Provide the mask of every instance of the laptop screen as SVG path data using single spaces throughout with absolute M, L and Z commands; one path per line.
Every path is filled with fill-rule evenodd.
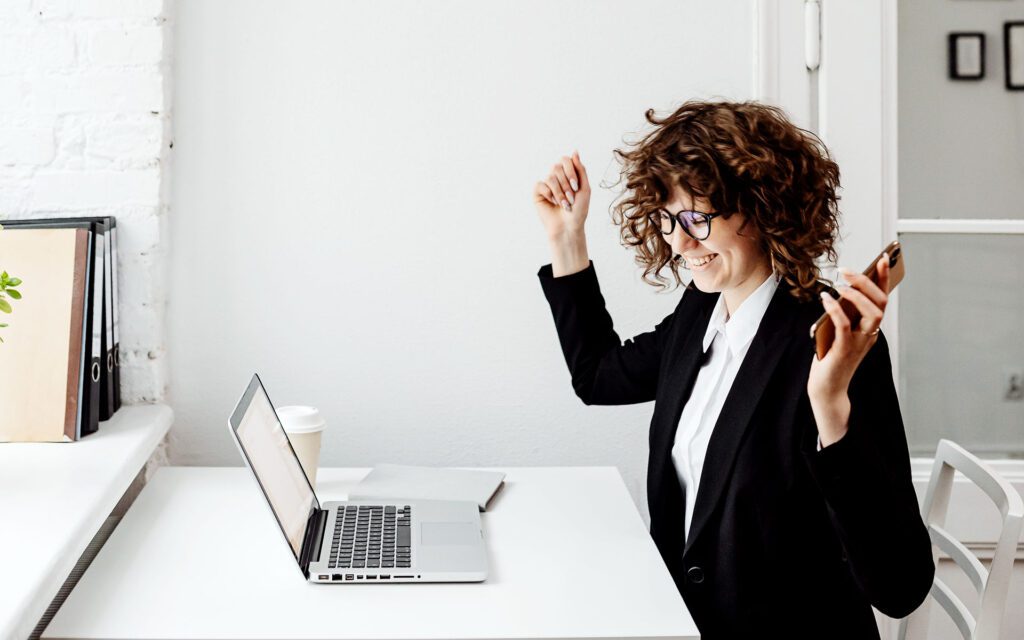
M 307 522 L 312 511 L 320 508 L 315 494 L 294 452 L 267 394 L 258 377 L 254 375 L 248 388 L 236 407 L 230 421 L 237 440 L 268 501 L 289 544 L 298 561 L 301 550 Z

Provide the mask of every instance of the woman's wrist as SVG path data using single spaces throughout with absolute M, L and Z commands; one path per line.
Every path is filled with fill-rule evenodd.
M 826 447 L 842 438 L 847 433 L 851 406 L 848 395 L 844 393 L 834 397 L 810 397 L 811 405 L 822 447 Z
M 559 277 L 576 273 L 585 269 L 589 266 L 590 259 L 588 254 L 585 233 L 581 231 L 568 232 L 554 236 L 549 237 L 549 244 L 552 256 L 552 277 Z

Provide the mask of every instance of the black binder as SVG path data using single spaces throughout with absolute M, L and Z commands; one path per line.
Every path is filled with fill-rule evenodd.
M 121 403 L 120 364 L 119 321 L 119 296 L 118 273 L 118 237 L 116 221 L 116 217 L 110 216 L 106 218 L 108 222 L 109 250 L 110 279 L 112 292 L 112 334 L 113 356 L 112 384 L 113 398 L 113 411 L 119 410 Z
M 121 405 L 120 379 L 119 332 L 118 267 L 116 218 L 112 216 L 82 217 L 73 219 L 102 223 L 106 228 L 104 271 L 103 335 L 101 337 L 103 360 L 101 364 L 104 370 L 101 380 L 101 407 L 100 420 L 108 420 Z
M 106 366 L 105 321 L 105 273 L 107 269 L 107 226 L 102 218 L 61 218 L 57 219 L 11 220 L 0 221 L 5 228 L 85 228 L 91 232 L 91 253 L 88 278 L 90 283 L 86 314 L 86 330 L 85 348 L 88 366 L 83 369 L 83 400 L 81 406 L 82 417 L 79 437 L 98 431 L 98 423 L 109 418 L 113 411 L 106 394 L 110 381 Z

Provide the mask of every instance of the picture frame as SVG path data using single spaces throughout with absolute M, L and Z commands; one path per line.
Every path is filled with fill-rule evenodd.
M 951 80 L 979 80 L 985 77 L 985 34 L 981 32 L 950 32 L 948 36 L 948 75 Z
M 1003 38 L 1005 81 L 1006 89 L 1012 91 L 1024 91 L 1024 21 L 1008 21 L 1003 24 Z

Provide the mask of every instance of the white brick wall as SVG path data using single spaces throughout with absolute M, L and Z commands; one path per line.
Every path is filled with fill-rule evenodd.
M 162 401 L 165 397 L 167 381 L 164 325 L 166 241 L 171 150 L 171 120 L 172 0 L 0 0 L 0 219 L 87 215 L 117 215 L 119 231 L 122 396 L 125 403 Z

